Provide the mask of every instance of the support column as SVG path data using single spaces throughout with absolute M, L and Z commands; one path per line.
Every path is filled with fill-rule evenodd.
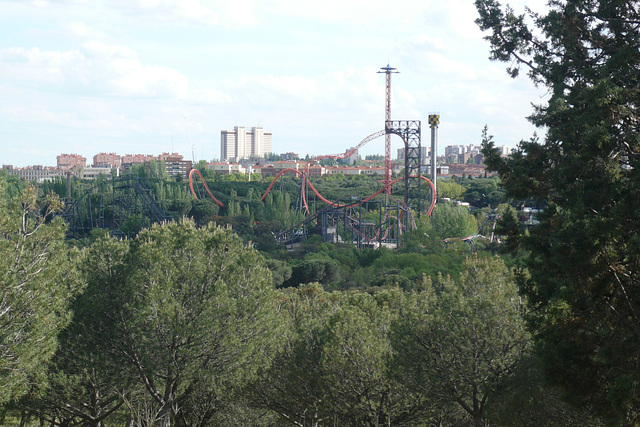
M 437 159 L 437 131 L 440 120 L 439 114 L 430 114 L 428 117 L 428 121 L 430 125 L 431 131 L 431 163 L 430 167 L 431 171 L 431 178 L 437 195 L 437 167 L 436 163 Z

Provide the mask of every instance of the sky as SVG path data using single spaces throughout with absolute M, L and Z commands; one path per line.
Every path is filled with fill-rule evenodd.
M 220 158 L 220 132 L 239 126 L 260 126 L 273 133 L 273 152 L 317 155 L 342 153 L 385 126 L 385 76 L 377 71 L 388 64 L 400 72 L 392 76 L 392 120 L 422 120 L 424 145 L 429 144 L 428 114 L 439 113 L 438 154 L 448 145 L 480 144 L 482 128 L 487 125 L 497 144 L 513 146 L 537 132 L 526 118 L 545 96 L 544 90 L 536 87 L 524 76 L 512 80 L 505 71 L 508 64 L 489 61 L 489 45 L 473 21 L 478 17 L 472 0 L 325 0 L 321 2 L 283 0 L 0 0 L 0 163 L 18 166 L 56 164 L 56 155 L 73 152 L 85 156 L 89 165 L 96 153 L 157 154 L 176 151 L 189 160 L 212 160 Z M 362 147 L 359 154 L 384 154 L 384 138 L 379 138 Z M 392 154 L 403 145 L 401 139 L 392 136 Z M 510 2 L 516 11 L 523 11 L 522 0 Z

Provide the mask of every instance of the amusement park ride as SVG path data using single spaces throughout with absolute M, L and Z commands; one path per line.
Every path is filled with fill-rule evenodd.
M 309 161 L 303 170 L 285 169 L 275 176 L 260 200 L 265 199 L 279 178 L 286 174 L 300 176 L 300 188 L 296 206 L 304 212 L 306 218 L 276 236 L 279 242 L 285 244 L 305 239 L 310 229 L 320 230 L 325 242 L 349 242 L 361 247 L 397 246 L 401 235 L 415 227 L 415 217 L 431 214 L 436 202 L 436 143 L 439 114 L 429 114 L 429 123 L 431 130 L 431 179 L 421 175 L 421 122 L 417 120 L 391 120 L 391 75 L 398 72 L 388 65 L 378 71 L 386 76 L 385 128 L 366 137 L 359 144 L 343 153 L 316 156 Z M 76 200 L 71 200 L 70 175 L 67 180 L 68 185 L 66 207 L 64 215 L 69 225 L 69 234 L 76 236 L 86 234 L 92 227 L 111 229 L 112 234 L 129 234 L 127 230 L 138 230 L 153 223 L 170 220 L 152 194 L 152 184 L 144 177 L 126 176 L 111 179 L 107 188 L 104 181 L 97 183 Z M 309 170 L 313 164 L 326 159 L 340 160 L 351 156 L 367 143 L 385 135 L 385 176 L 380 189 L 367 197 L 355 196 L 333 201 L 326 198 L 317 190 L 309 179 Z M 394 133 L 404 141 L 404 176 L 393 181 L 391 174 L 391 137 Z M 192 169 L 189 175 L 189 187 L 193 197 L 199 198 L 207 196 L 220 206 L 225 207 L 214 195 L 197 169 Z M 404 181 L 404 198 L 400 200 L 391 197 L 392 185 Z M 309 190 L 326 205 L 313 213 L 310 207 Z
M 291 169 L 282 170 L 273 179 L 260 200 L 264 200 L 280 177 L 286 174 L 296 174 L 301 178 L 300 187 L 301 205 L 307 218 L 277 236 L 279 242 L 284 243 L 296 241 L 304 237 L 310 224 L 320 222 L 324 241 L 350 241 L 360 247 L 377 247 L 383 245 L 397 245 L 399 237 L 406 231 L 415 227 L 414 215 L 420 216 L 424 211 L 428 217 L 436 204 L 436 150 L 439 115 L 429 114 L 429 123 L 431 130 L 431 179 L 422 175 L 420 158 L 421 148 L 421 122 L 417 120 L 391 120 L 391 74 L 397 73 L 396 69 L 387 65 L 378 72 L 386 75 L 385 129 L 374 133 L 365 138 L 356 146 L 340 154 L 318 155 L 309 160 L 303 170 Z M 364 198 L 352 196 L 347 200 L 330 201 L 321 195 L 309 180 L 309 169 L 313 164 L 325 159 L 338 160 L 348 158 L 366 144 L 385 135 L 385 176 L 383 186 L 373 194 Z M 404 177 L 391 181 L 391 134 L 399 135 L 404 143 Z M 218 206 L 225 207 L 213 194 L 198 170 L 192 169 L 189 175 L 189 184 L 192 195 L 197 198 L 205 192 Z M 390 201 L 391 187 L 399 181 L 404 181 L 404 201 Z M 315 212 L 311 212 L 308 201 L 308 188 L 327 206 Z M 368 212 L 378 212 L 378 218 L 372 221 Z M 384 200 L 376 197 L 384 193 Z M 198 189 L 199 184 L 204 190 Z

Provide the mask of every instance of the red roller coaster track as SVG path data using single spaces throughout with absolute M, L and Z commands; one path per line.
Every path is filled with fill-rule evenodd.
M 365 144 L 381 136 L 385 135 L 386 131 L 379 131 L 368 136 L 360 142 L 357 146 L 346 151 L 342 154 L 325 155 L 317 156 L 309 160 L 305 168 L 305 172 L 295 169 L 285 169 L 279 172 L 274 178 L 260 200 L 263 201 L 271 190 L 279 177 L 288 172 L 292 172 L 302 177 L 302 190 L 303 204 L 308 215 L 310 212 L 306 197 L 306 187 L 308 186 L 318 198 L 328 205 L 334 203 L 322 196 L 308 180 L 308 174 L 310 166 L 316 161 L 324 159 L 332 159 L 337 160 L 349 157 Z M 192 169 L 189 174 L 189 189 L 196 200 L 198 197 L 194 189 L 193 175 L 197 173 L 202 184 L 210 198 L 221 207 L 225 207 L 212 193 L 208 187 L 201 173 L 196 169 Z M 426 216 L 430 216 L 436 203 L 436 190 L 433 182 L 429 179 L 421 175 L 421 179 L 428 182 L 432 190 L 431 203 Z M 394 184 L 406 178 L 402 177 L 391 182 L 386 182 L 382 188 L 362 201 L 363 202 L 369 201 L 391 187 Z M 386 167 L 389 168 L 388 161 Z M 389 176 L 388 170 L 386 176 Z
M 210 198 L 217 204 L 221 207 L 224 207 L 224 204 L 219 201 L 212 193 L 208 187 L 201 173 L 196 169 L 191 169 L 189 176 L 189 187 L 192 194 L 194 198 L 199 199 L 194 189 L 193 175 L 196 174 L 198 175 L 202 184 Z
M 331 201 L 322 196 L 313 185 L 309 182 L 305 173 L 295 169 L 285 169 L 276 175 L 261 198 L 262 202 L 272 189 L 278 178 L 287 172 L 292 172 L 300 176 L 303 181 L 303 189 L 302 193 L 304 206 L 308 215 L 310 212 L 306 198 L 306 191 L 304 191 L 305 186 L 308 186 L 318 198 L 327 204 L 335 204 Z M 199 171 L 193 169 L 189 175 L 189 184 L 192 195 L 197 199 L 198 197 L 193 187 L 193 174 L 197 174 L 200 178 L 201 182 L 210 198 L 221 207 L 225 207 L 218 199 L 217 200 L 208 187 Z M 436 191 L 432 181 L 424 176 L 420 176 L 420 178 L 429 184 L 432 190 L 432 194 L 431 201 L 427 216 L 430 216 L 436 203 Z M 384 186 L 373 194 L 362 200 L 362 202 L 368 202 L 386 190 L 388 186 Z M 405 179 L 403 176 L 389 183 L 389 187 L 394 184 Z M 341 207 L 339 205 L 335 207 Z

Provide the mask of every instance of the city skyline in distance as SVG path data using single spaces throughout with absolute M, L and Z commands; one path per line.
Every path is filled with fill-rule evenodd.
M 509 79 L 502 64 L 488 61 L 489 47 L 473 22 L 476 16 L 471 2 L 455 1 L 443 4 L 403 0 L 391 7 L 385 1 L 309 4 L 288 1 L 238 2 L 197 1 L 193 2 L 133 0 L 129 2 L 68 0 L 23 2 L 0 0 L 3 10 L 0 49 L 0 130 L 2 137 L 1 163 L 14 165 L 51 164 L 61 152 L 77 153 L 89 158 L 99 152 L 138 153 L 180 152 L 187 159 L 211 161 L 220 157 L 220 131 L 239 125 L 249 127 L 260 126 L 273 133 L 273 153 L 293 152 L 313 155 L 341 153 L 384 127 L 385 81 L 376 71 L 388 64 L 397 69 L 392 82 L 392 119 L 426 121 L 429 112 L 440 113 L 439 146 L 479 144 L 482 127 L 487 124 L 498 145 L 512 145 L 531 136 L 535 129 L 524 119 L 543 95 L 524 78 Z M 363 146 L 360 154 L 384 154 L 384 137 Z M 393 136 L 392 151 L 403 146 L 399 138 Z

